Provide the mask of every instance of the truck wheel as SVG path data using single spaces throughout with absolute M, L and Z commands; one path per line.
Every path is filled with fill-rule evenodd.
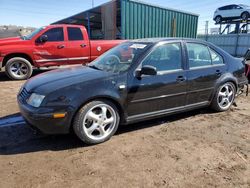
M 222 84 L 217 90 L 215 95 L 211 104 L 211 108 L 218 112 L 227 111 L 233 103 L 235 98 L 236 90 L 236 89 L 233 83 L 231 82 L 227 82 L 223 84 Z
M 15 57 L 8 60 L 5 67 L 5 71 L 8 77 L 14 80 L 23 80 L 27 79 L 31 76 L 33 71 L 31 63 L 26 59 L 21 57 Z
M 118 111 L 116 107 L 113 103 L 110 102 L 105 100 L 101 101 L 97 100 L 99 101 L 93 101 L 87 104 L 80 109 L 77 114 L 74 120 L 73 124 L 73 128 L 75 133 L 84 143 L 89 144 L 98 144 L 104 142 L 108 140 L 113 136 L 117 129 L 119 124 L 120 119 Z

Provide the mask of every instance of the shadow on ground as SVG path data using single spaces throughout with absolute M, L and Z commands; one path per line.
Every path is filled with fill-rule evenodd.
M 56 151 L 72 149 L 80 147 L 89 147 L 81 142 L 73 133 L 68 135 L 63 135 L 51 136 L 40 134 L 36 134 L 28 125 L 24 124 L 22 125 L 13 126 L 7 127 L 0 127 L 0 155 L 11 155 L 27 153 L 48 150 L 52 151 Z M 200 114 L 214 113 L 208 109 L 200 109 L 202 110 L 197 110 L 175 115 L 165 117 L 139 123 L 123 126 L 119 128 L 115 136 L 119 136 L 121 134 L 125 134 L 134 131 L 152 127 L 157 126 L 164 123 L 169 123 L 185 118 Z

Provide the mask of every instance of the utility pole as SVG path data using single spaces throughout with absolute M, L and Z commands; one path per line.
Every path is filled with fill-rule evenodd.
M 94 0 L 92 0 L 92 9 L 94 6 Z
M 205 35 L 208 35 L 208 29 L 209 21 L 204 22 L 206 23 L 205 26 Z

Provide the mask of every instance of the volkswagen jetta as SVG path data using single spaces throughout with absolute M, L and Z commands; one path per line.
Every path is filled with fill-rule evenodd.
M 17 97 L 21 113 L 29 124 L 48 134 L 62 134 L 69 133 L 71 128 L 82 141 L 88 144 L 96 144 L 108 140 L 116 131 L 119 125 L 127 124 L 157 117 L 204 107 L 210 107 L 217 111 L 225 111 L 229 109 L 233 102 L 237 93 L 247 82 L 242 61 L 233 57 L 221 49 L 211 44 L 199 40 L 171 38 L 172 39 L 144 39 L 125 42 L 110 50 L 88 65 L 55 70 L 33 77 L 24 84 Z

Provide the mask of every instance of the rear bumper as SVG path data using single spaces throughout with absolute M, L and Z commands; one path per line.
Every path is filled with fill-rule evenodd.
M 70 108 L 66 109 L 59 109 L 61 110 L 54 108 L 35 108 L 18 100 L 18 103 L 20 111 L 22 115 L 28 124 L 36 128 L 42 132 L 42 133 L 49 134 L 66 134 L 70 132 L 71 120 L 73 116 L 73 112 Z M 64 118 L 56 118 L 56 120 L 53 116 L 54 113 L 58 113 L 58 112 L 62 113 L 62 112 L 67 114 Z
M 3 57 L 0 56 L 0 71 L 3 65 Z

